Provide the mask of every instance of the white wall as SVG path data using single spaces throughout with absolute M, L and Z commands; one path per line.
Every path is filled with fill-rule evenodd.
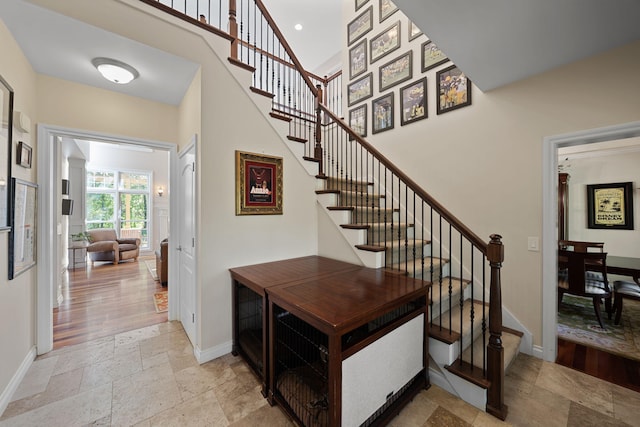
M 542 253 L 527 251 L 527 237 L 540 237 L 542 232 L 542 145 L 544 137 L 629 122 L 636 121 L 640 110 L 640 85 L 611 85 L 611 70 L 622 76 L 637 75 L 640 71 L 640 42 L 636 42 L 483 94 L 473 86 L 472 105 L 440 115 L 436 114 L 435 72 L 452 64 L 448 63 L 426 72 L 428 91 L 428 119 L 399 127 L 399 90 L 405 83 L 396 86 L 383 93 L 395 92 L 395 129 L 368 137 L 371 143 L 480 236 L 488 240 L 491 233 L 502 235 L 506 254 L 501 275 L 503 287 L 503 304 L 534 334 L 534 345 L 542 345 Z M 420 62 L 419 48 L 424 36 L 408 43 L 407 20 L 399 11 L 380 25 L 377 14 L 378 2 L 374 2 L 374 29 L 365 36 L 369 40 L 398 19 L 402 20 L 401 48 L 367 67 L 374 73 L 374 89 L 378 87 L 377 78 L 378 66 L 404 53 L 409 49 L 414 49 L 414 65 L 412 82 L 423 76 L 417 66 Z M 344 2 L 343 26 L 344 30 L 343 75 L 348 76 L 347 24 L 357 15 L 353 2 Z M 369 110 L 369 136 L 371 125 L 371 99 L 367 99 Z
M 36 268 L 32 268 L 10 281 L 8 279 L 8 258 L 7 254 L 9 235 L 8 231 L 0 231 L 0 413 L 8 402 L 9 392 L 12 387 L 16 387 L 20 368 L 25 366 L 34 355 L 36 314 L 35 309 L 36 294 L 35 289 L 37 277 Z M 32 119 L 32 127 L 29 133 L 24 133 L 14 130 L 12 176 L 31 182 L 36 182 L 37 141 L 34 136 L 36 118 L 36 75 L 15 41 L 2 21 L 0 21 L 0 74 L 14 91 L 14 110 L 23 112 Z M 15 165 L 15 148 L 19 139 L 32 147 L 32 168 L 28 169 Z M 8 156 L 6 152 L 0 154 L 0 156 Z
M 605 242 L 605 251 L 610 255 L 636 257 L 640 257 L 640 190 L 640 167 L 640 148 L 634 152 L 611 154 L 585 158 L 577 158 L 570 160 L 568 193 L 569 197 L 568 212 L 569 223 L 567 239 L 571 240 Z M 604 229 L 589 229 L 587 225 L 587 185 L 596 184 L 619 183 L 621 182 L 633 182 L 633 192 L 634 230 Z

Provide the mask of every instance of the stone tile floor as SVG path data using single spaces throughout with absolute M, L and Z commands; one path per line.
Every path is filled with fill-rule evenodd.
M 0 426 L 221 426 L 293 426 L 278 407 L 271 407 L 262 396 L 258 382 L 242 359 L 228 355 L 200 365 L 194 359 L 192 346 L 178 322 L 168 322 L 56 350 L 37 358 L 0 419 Z M 640 394 L 564 367 L 522 354 L 515 360 L 505 381 L 505 401 L 510 408 L 506 422 L 502 422 L 455 397 L 435 385 L 423 391 L 390 423 L 394 426 L 489 426 L 503 425 L 526 426 L 640 426 Z

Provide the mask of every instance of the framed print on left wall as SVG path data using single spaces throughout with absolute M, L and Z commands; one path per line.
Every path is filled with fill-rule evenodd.
M 13 117 L 13 104 L 14 92 L 4 79 L 0 75 L 0 174 L 0 230 L 9 229 L 9 212 L 11 203 L 9 191 L 11 182 L 11 163 L 13 146 L 12 139 Z
M 236 151 L 236 215 L 279 215 L 283 213 L 282 207 L 283 195 L 283 179 L 282 158 L 246 152 Z

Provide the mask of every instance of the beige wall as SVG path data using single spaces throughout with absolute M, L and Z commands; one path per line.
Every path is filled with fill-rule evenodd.
M 473 87 L 473 105 L 441 115 L 436 114 L 435 71 L 450 66 L 451 62 L 426 72 L 428 88 L 428 119 L 400 127 L 399 106 L 399 88 L 422 77 L 420 69 L 420 45 L 427 39 L 423 36 L 409 43 L 407 34 L 408 22 L 400 11 L 380 24 L 374 14 L 374 29 L 365 36 L 368 40 L 397 20 L 402 20 L 402 47 L 369 67 L 374 74 L 376 91 L 373 98 L 377 98 L 377 67 L 410 49 L 414 49 L 413 79 L 383 92 L 395 91 L 395 130 L 371 135 L 371 99 L 367 100 L 369 111 L 369 141 L 480 236 L 488 239 L 491 233 L 502 234 L 505 247 L 505 259 L 502 270 L 503 300 L 506 307 L 534 334 L 534 345 L 541 345 L 542 327 L 542 268 L 541 253 L 527 251 L 527 236 L 542 236 L 542 145 L 544 137 L 570 132 L 635 121 L 640 111 L 640 86 L 632 84 L 632 78 L 640 72 L 640 41 L 484 94 Z M 344 43 L 346 47 L 346 26 L 356 15 L 351 2 L 344 2 Z M 348 48 L 343 54 L 344 71 L 348 77 Z
M 8 232 L 0 231 L 0 396 L 35 344 L 35 300 L 36 268 L 32 268 L 10 281 L 8 279 Z M 0 74 L 14 91 L 14 109 L 28 115 L 34 124 L 36 119 L 36 97 L 35 86 L 36 76 L 33 70 L 4 24 L 0 20 Z M 33 147 L 33 160 L 32 168 L 28 169 L 15 165 L 15 142 L 13 148 L 12 176 L 31 182 L 36 182 L 36 161 L 37 146 L 33 135 L 34 127 L 29 134 L 14 131 L 14 141 L 21 140 Z M 0 153 L 4 157 L 8 153 Z

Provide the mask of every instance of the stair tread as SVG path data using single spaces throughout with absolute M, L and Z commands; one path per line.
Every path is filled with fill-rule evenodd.
M 507 328 L 502 333 L 502 343 L 504 350 L 504 369 L 505 373 L 513 360 L 514 360 L 518 353 L 521 340 L 521 336 L 510 332 Z M 488 342 L 489 337 L 489 333 L 487 330 L 486 341 L 485 343 L 480 337 L 474 341 L 474 345 L 467 348 L 463 353 L 462 360 L 468 363 L 471 363 L 471 350 L 473 347 L 474 357 L 474 365 L 482 370 L 483 360 L 482 353 L 484 348 Z
M 304 138 L 296 137 L 297 136 L 288 135 L 287 138 L 288 140 L 296 142 L 304 143 L 308 142 L 308 140 Z
M 433 260 L 433 267 L 438 266 L 446 264 L 448 261 L 448 259 L 440 259 L 439 257 L 435 257 L 425 256 L 424 258 L 412 259 L 407 260 L 407 262 L 394 263 L 388 266 L 389 268 L 393 269 L 397 269 L 401 270 L 406 268 L 408 272 L 419 271 L 422 269 L 423 259 L 425 266 L 431 266 L 431 260 Z
M 408 247 L 412 247 L 420 245 L 424 246 L 425 245 L 430 244 L 428 240 L 411 239 L 403 240 L 405 239 L 399 241 L 395 240 L 391 242 L 388 241 L 386 245 L 382 244 L 383 245 L 369 245 L 381 248 L 383 250 L 388 250 Z M 399 263 L 402 264 L 404 263 Z
M 461 329 L 463 332 L 462 337 L 464 349 L 471 344 L 473 340 L 471 336 L 472 331 L 470 314 L 472 305 L 476 313 L 473 320 L 473 339 L 482 333 L 482 316 L 483 304 L 477 301 L 465 300 L 463 305 L 462 328 L 460 322 L 460 308 L 459 304 L 455 304 L 450 311 L 452 316 L 449 315 L 449 311 L 445 312 L 440 316 L 434 319 L 432 323 L 432 328 L 440 329 L 440 325 L 445 330 L 449 330 L 449 318 L 451 317 L 451 330 L 460 336 Z

